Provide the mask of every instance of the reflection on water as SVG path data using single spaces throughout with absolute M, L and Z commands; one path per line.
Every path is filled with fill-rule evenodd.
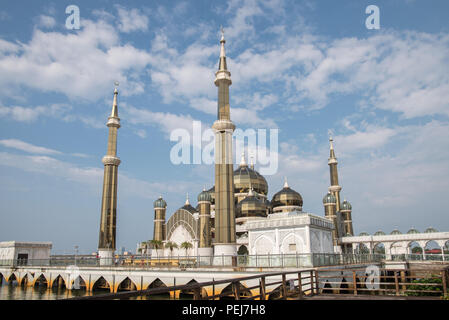
M 109 290 L 102 290 L 86 293 L 86 291 L 82 289 L 78 290 L 67 290 L 64 288 L 59 288 L 55 287 L 49 290 L 47 289 L 46 285 L 36 285 L 35 287 L 19 286 L 17 281 L 13 280 L 10 284 L 3 279 L 1 279 L 0 288 L 0 300 L 52 300 L 69 298 L 89 295 L 89 296 L 109 293 Z M 170 296 L 167 294 L 159 294 L 161 295 L 143 296 L 130 298 L 130 300 L 170 300 Z M 183 301 L 186 298 L 180 297 Z

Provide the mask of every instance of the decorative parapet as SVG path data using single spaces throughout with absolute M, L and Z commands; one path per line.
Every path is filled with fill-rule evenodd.
M 121 161 L 118 157 L 114 156 L 108 156 L 108 155 L 103 157 L 102 161 L 104 165 L 113 165 L 117 166 L 120 165 Z

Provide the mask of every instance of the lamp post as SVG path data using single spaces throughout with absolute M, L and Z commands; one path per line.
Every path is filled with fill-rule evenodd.
M 76 245 L 74 246 L 75 252 L 75 258 L 74 256 L 75 260 L 75 265 L 77 265 L 77 261 L 78 247 L 79 249 L 78 245 Z

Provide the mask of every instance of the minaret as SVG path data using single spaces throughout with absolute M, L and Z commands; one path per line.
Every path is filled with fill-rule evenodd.
M 330 168 L 330 183 L 332 185 L 328 188 L 331 193 L 335 196 L 336 200 L 336 211 L 339 212 L 340 210 L 340 196 L 341 186 L 339 186 L 338 180 L 337 163 L 338 165 L 337 159 L 335 155 L 332 136 L 331 135 L 329 139 L 330 143 L 330 156 L 328 160 L 328 164 Z
M 201 256 L 213 256 L 213 251 L 211 243 L 211 226 L 210 217 L 211 199 L 211 194 L 204 189 L 198 196 L 199 213 L 200 225 L 200 229 L 198 254 Z
M 98 252 L 100 260 L 100 264 L 105 265 L 112 264 L 112 260 L 116 246 L 116 219 L 118 167 L 121 161 L 117 156 L 117 131 L 120 127 L 120 119 L 118 116 L 117 99 L 118 93 L 117 87 L 118 83 L 116 83 L 114 94 L 112 110 L 111 114 L 108 118 L 107 126 L 109 130 L 107 153 L 103 158 L 102 161 L 104 165 L 104 175 L 102 201 Z
M 352 206 L 345 198 L 341 206 L 341 211 L 340 209 L 344 222 L 345 232 L 345 236 L 349 234 L 349 235 L 353 236 L 354 234 L 352 220 Z
M 231 78 L 231 73 L 227 70 L 225 48 L 225 42 L 223 30 L 220 42 L 221 46 L 218 72 L 215 73 L 215 84 L 218 88 L 218 119 L 214 123 L 212 127 L 215 132 L 215 234 L 214 255 L 231 255 L 236 253 L 235 213 L 233 172 L 232 149 L 232 135 L 235 129 L 235 126 L 230 119 L 229 87 L 232 83 Z
M 337 217 L 336 204 L 337 202 L 335 197 L 332 193 L 328 192 L 325 196 L 324 195 L 323 202 L 325 213 L 325 217 L 332 221 L 334 225 L 335 228 L 332 233 L 333 233 L 333 241 L 334 249 L 338 244 L 338 239 L 341 235 L 339 234 L 341 233 L 339 221 L 337 221 Z
M 164 241 L 166 236 L 166 229 L 165 231 L 166 226 L 165 222 L 166 208 L 167 204 L 165 200 L 164 200 L 161 195 L 154 203 L 154 229 L 153 240 Z

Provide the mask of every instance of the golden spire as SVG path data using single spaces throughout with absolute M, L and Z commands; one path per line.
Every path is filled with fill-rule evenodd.
M 284 187 L 282 188 L 289 188 L 288 181 L 287 182 L 287 178 L 285 175 L 284 180 Z
M 223 70 L 227 70 L 226 60 L 225 45 L 226 41 L 224 38 L 224 30 L 222 26 L 221 29 L 221 34 L 222 34 L 220 42 L 221 45 L 220 54 L 219 71 Z
M 117 99 L 118 91 L 117 87 L 119 86 L 119 82 L 115 81 L 114 86 L 115 84 L 114 92 L 114 96 L 112 110 L 110 117 L 117 118 L 118 118 L 118 112 Z
M 330 159 L 336 159 L 333 143 L 333 139 L 331 134 L 329 134 L 330 150 Z
M 190 205 L 188 193 L 186 195 L 186 200 L 185 205 Z

